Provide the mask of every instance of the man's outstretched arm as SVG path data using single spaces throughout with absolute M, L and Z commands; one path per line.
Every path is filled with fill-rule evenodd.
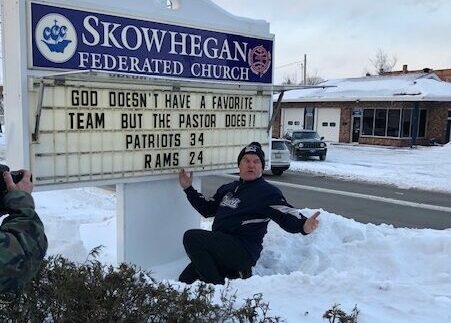
M 308 218 L 301 214 L 297 208 L 295 208 L 288 203 L 284 197 L 280 194 L 273 197 L 265 208 L 264 214 L 268 214 L 268 216 L 277 223 L 278 223 L 280 227 L 289 232 L 294 233 L 301 233 L 305 235 L 311 233 L 316 230 L 319 224 L 318 215 L 319 217 L 320 212 L 317 212 Z
M 214 216 L 219 204 L 218 193 L 217 193 L 211 198 L 207 198 L 202 194 L 192 187 L 193 176 L 192 172 L 187 173 L 183 168 L 179 173 L 179 179 L 180 185 L 183 189 L 190 203 L 202 216 L 206 217 L 210 217 Z

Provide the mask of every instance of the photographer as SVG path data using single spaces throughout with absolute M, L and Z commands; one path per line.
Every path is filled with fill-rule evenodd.
M 0 227 L 0 293 L 15 292 L 21 289 L 26 283 L 30 281 L 39 269 L 41 262 L 45 255 L 47 248 L 47 239 L 44 232 L 44 228 L 42 223 L 34 209 L 34 202 L 31 194 L 33 187 L 31 180 L 31 172 L 27 170 L 21 170 L 18 172 L 23 177 L 16 184 L 10 172 L 5 171 L 0 174 L 3 178 L 6 191 L 1 191 L 0 210 L 0 215 L 9 214 L 3 221 Z

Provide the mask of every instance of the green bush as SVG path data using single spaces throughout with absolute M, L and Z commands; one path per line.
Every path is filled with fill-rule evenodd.
M 340 304 L 334 304 L 331 309 L 327 310 L 323 315 L 323 318 L 329 320 L 329 323 L 357 323 L 357 319 L 360 312 L 357 307 L 357 305 L 356 304 L 351 313 L 352 314 L 348 314 L 341 309 L 339 307 Z
M 202 283 L 192 286 L 182 287 L 166 282 L 158 282 L 151 277 L 150 273 L 127 264 L 121 264 L 118 268 L 103 265 L 96 259 L 98 248 L 91 252 L 89 259 L 83 264 L 79 265 L 61 256 L 50 257 L 44 261 L 40 271 L 34 279 L 21 293 L 0 302 L 0 322 L 17 322 L 197 322 L 280 322 L 281 318 L 268 316 L 269 306 L 263 302 L 261 293 L 245 300 L 243 305 L 238 307 L 236 294 L 232 294 L 228 286 L 221 291 L 219 303 L 213 303 L 214 286 Z

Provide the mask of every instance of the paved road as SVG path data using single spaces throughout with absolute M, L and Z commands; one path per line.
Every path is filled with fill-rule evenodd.
M 384 223 L 391 224 L 397 227 L 441 229 L 451 228 L 451 194 L 440 193 L 409 189 L 402 189 L 391 186 L 362 183 L 347 181 L 321 176 L 308 175 L 292 172 L 285 172 L 281 177 L 265 175 L 266 180 L 273 181 L 282 191 L 289 202 L 299 208 L 321 208 L 329 212 L 339 214 L 346 217 L 351 218 L 363 223 L 370 223 L 379 224 Z M 218 186 L 234 179 L 230 176 L 207 176 L 202 179 L 202 192 L 208 196 L 213 194 Z

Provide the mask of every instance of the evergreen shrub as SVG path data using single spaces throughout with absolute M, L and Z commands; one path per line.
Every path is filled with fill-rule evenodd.
M 174 322 L 281 322 L 281 318 L 268 316 L 269 306 L 263 300 L 261 294 L 256 294 L 238 306 L 236 294 L 230 292 L 228 285 L 220 292 L 219 301 L 213 302 L 215 291 L 214 286 L 202 283 L 184 287 L 167 281 L 159 282 L 152 278 L 150 273 L 135 266 L 123 263 L 118 267 L 106 266 L 96 259 L 100 249 L 95 248 L 84 264 L 77 264 L 61 256 L 53 256 L 45 259 L 38 274 L 19 294 L 12 296 L 3 295 L 0 304 L 0 322 Z

